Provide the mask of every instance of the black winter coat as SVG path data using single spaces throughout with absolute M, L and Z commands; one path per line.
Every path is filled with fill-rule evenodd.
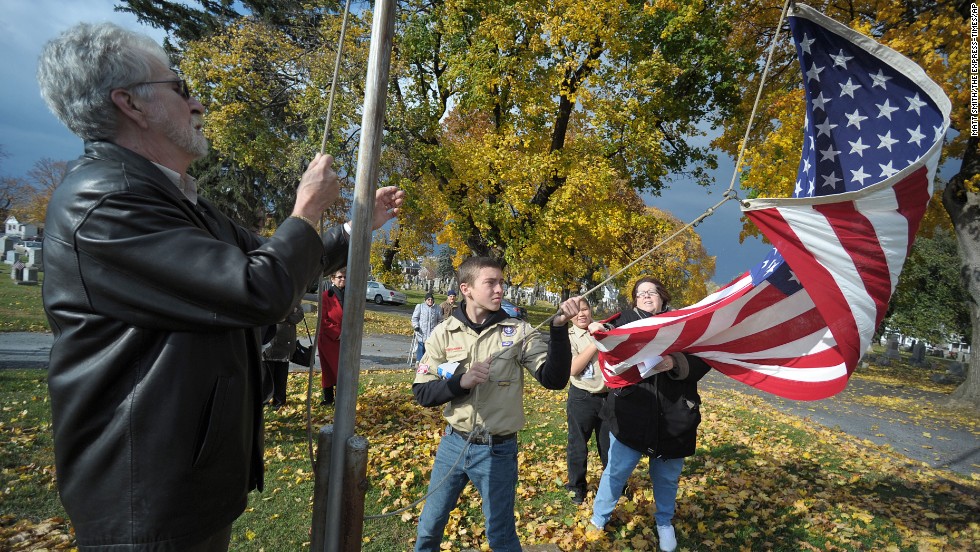
M 679 353 L 671 353 L 676 365 L 672 370 L 651 375 L 636 384 L 620 388 L 611 389 L 605 400 L 600 414 L 617 440 L 636 450 L 657 458 L 681 458 L 693 455 L 696 449 L 697 429 L 701 420 L 700 406 L 701 402 L 696 383 L 711 369 L 704 361 L 696 356 Z M 646 317 L 642 311 L 624 311 L 613 323 L 618 326 Z
M 308 223 L 288 218 L 267 241 L 233 223 L 202 198 L 194 206 L 156 166 L 138 154 L 108 142 L 92 142 L 49 200 L 44 238 L 45 270 L 42 301 L 54 335 L 49 372 L 57 478 L 60 494 L 81 550 L 106 549 L 121 551 L 180 550 L 230 524 L 244 510 L 248 491 L 263 486 L 260 327 L 282 321 L 316 275 L 339 268 L 347 259 L 347 238 L 339 227 L 320 237 Z

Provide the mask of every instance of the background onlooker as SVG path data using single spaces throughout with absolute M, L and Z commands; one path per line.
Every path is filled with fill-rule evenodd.
M 322 296 L 322 312 L 320 329 L 318 341 L 318 352 L 320 359 L 322 396 L 321 404 L 325 405 L 334 404 L 334 388 L 337 382 L 339 359 L 340 340 L 346 280 L 346 270 L 340 270 L 331 275 L 331 285 L 324 292 Z
M 440 304 L 441 311 L 441 315 L 442 319 L 448 319 L 451 315 L 456 306 L 457 294 L 455 290 L 450 290 L 447 295 L 447 300 Z
M 287 317 L 276 325 L 276 333 L 269 345 L 263 352 L 263 362 L 266 367 L 267 374 L 271 375 L 272 387 L 272 396 L 269 404 L 274 408 L 280 408 L 286 405 L 286 389 L 288 378 L 289 362 L 295 348 L 297 335 L 296 324 L 303 320 L 304 312 L 301 305 L 297 305 Z
M 421 359 L 425 351 L 425 342 L 429 336 L 442 319 L 442 308 L 434 305 L 434 298 L 432 293 L 427 293 L 425 297 L 424 302 L 416 306 L 411 319 L 417 345 L 416 352 L 416 361 Z

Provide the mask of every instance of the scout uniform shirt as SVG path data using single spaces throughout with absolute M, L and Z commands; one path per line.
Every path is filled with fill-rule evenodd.
M 414 384 L 426 383 L 463 374 L 472 363 L 492 358 L 488 381 L 475 387 L 469 393 L 450 399 L 444 409 L 444 416 L 454 429 L 468 433 L 473 431 L 475 426 L 485 428 L 491 435 L 506 435 L 518 432 L 525 423 L 523 404 L 524 368 L 536 373 L 545 365 L 548 355 L 548 346 L 531 325 L 519 319 L 505 318 L 487 327 L 480 334 L 452 315 L 433 331 L 426 343 L 426 350 L 417 369 Z
M 590 359 L 588 366 L 583 371 L 576 375 L 570 377 L 570 384 L 576 387 L 591 393 L 603 393 L 608 391 L 604 383 L 603 377 L 598 368 L 598 351 Z M 580 354 L 581 351 L 590 345 L 596 344 L 592 339 L 587 329 L 578 328 L 572 324 L 569 328 L 569 336 L 571 344 L 571 352 L 573 358 Z

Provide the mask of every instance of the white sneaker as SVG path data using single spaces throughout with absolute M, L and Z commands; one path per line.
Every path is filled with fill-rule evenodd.
M 673 552 L 677 547 L 675 531 L 672 525 L 663 526 L 659 525 L 657 527 L 657 531 L 659 539 L 659 547 L 662 552 Z

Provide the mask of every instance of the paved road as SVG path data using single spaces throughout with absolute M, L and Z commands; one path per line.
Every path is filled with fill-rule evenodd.
M 733 389 L 739 392 L 761 397 L 781 412 L 803 418 L 832 429 L 836 428 L 850 435 L 881 445 L 889 445 L 898 453 L 934 468 L 951 470 L 967 477 L 980 473 L 980 437 L 975 429 L 955 425 L 928 415 L 912 416 L 874 403 L 877 397 L 897 398 L 925 409 L 941 409 L 945 395 L 904 387 L 893 386 L 854 378 L 849 381 L 846 389 L 833 397 L 817 401 L 798 401 L 783 399 L 747 386 L 712 370 L 701 384 L 708 389 Z
M 14 332 L 10 333 L 0 333 L 0 369 L 17 369 L 34 368 L 38 369 L 47 368 L 53 336 L 49 333 L 39 333 Z
M 47 369 L 53 335 L 49 333 L 10 332 L 0 334 L 0 369 Z M 398 335 L 368 335 L 362 342 L 361 369 L 394 369 L 407 367 L 412 338 Z M 405 317 L 407 326 L 412 311 L 404 306 L 386 305 L 378 305 L 367 303 L 367 310 L 390 313 Z M 291 365 L 292 369 L 302 371 L 304 367 L 297 365 Z M 303 343 L 309 345 L 312 340 L 308 338 L 302 338 Z
M 12 333 L 0 333 L 0 369 L 47 369 L 53 336 L 49 333 L 10 332 Z M 411 344 L 411 337 L 393 335 L 368 335 L 362 342 L 361 369 L 365 370 L 374 369 L 396 369 L 408 367 L 408 355 Z M 290 365 L 294 370 L 301 371 L 306 369 L 298 365 Z M 301 338 L 305 344 L 309 344 L 311 340 L 307 338 Z
M 786 400 L 753 389 L 712 371 L 703 382 L 705 388 L 718 390 L 729 389 L 762 397 L 780 411 L 832 428 L 837 428 L 853 436 L 883 445 L 889 445 L 899 453 L 935 468 L 946 469 L 968 476 L 980 474 L 980 440 L 974 428 L 952 426 L 927 416 L 911 416 L 874 403 L 874 397 L 896 398 L 933 409 L 939 408 L 944 397 L 939 394 L 854 379 L 849 384 L 847 389 L 834 397 L 820 401 L 806 402 Z M 46 368 L 52 340 L 51 334 L 24 333 L 0 333 L 0 368 Z M 362 344 L 361 369 L 403 369 L 408 367 L 409 337 L 388 335 L 367 335 Z M 306 369 L 293 365 L 298 372 Z

